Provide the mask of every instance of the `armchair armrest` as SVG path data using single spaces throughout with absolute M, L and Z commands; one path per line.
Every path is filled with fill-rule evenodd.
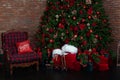
M 3 44 L 2 50 L 5 58 L 5 61 L 9 61 L 10 59 L 10 53 L 9 49 L 10 51 L 9 47 L 8 47 Z
M 4 52 L 5 59 L 8 61 L 10 60 L 10 51 L 7 49 L 5 49 Z
M 3 54 L 3 49 L 0 49 L 0 54 Z

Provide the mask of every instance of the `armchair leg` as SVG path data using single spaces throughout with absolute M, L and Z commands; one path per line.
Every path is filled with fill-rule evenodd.
M 36 68 L 38 72 L 39 70 L 39 60 L 36 64 Z
M 11 64 L 10 66 L 10 75 L 14 74 L 13 73 L 13 68 Z

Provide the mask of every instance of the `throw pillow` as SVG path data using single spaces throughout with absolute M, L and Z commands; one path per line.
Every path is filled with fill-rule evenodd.
M 26 53 L 33 52 L 33 51 L 30 45 L 30 41 L 29 40 L 25 40 L 27 41 L 19 42 L 16 43 L 18 51 L 18 54 L 22 54 Z

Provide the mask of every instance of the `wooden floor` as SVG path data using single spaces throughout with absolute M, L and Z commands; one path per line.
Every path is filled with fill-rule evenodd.
M 101 72 L 97 71 L 90 72 L 82 71 L 77 72 L 73 71 L 63 71 L 53 70 L 49 69 L 41 68 L 39 72 L 36 72 L 36 70 L 34 66 L 33 67 L 27 68 L 18 68 L 14 69 L 14 73 L 11 77 L 8 73 L 5 73 L 5 72 L 1 67 L 0 72 L 0 80 L 120 80 L 120 67 L 115 67 L 108 71 Z

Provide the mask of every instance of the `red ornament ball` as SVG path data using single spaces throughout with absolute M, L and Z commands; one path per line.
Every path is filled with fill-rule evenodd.
M 81 10 L 78 12 L 81 14 L 83 14 L 83 11 Z
M 70 8 L 70 5 L 67 5 L 68 8 Z
M 51 49 L 48 48 L 47 50 L 48 56 L 49 58 L 51 55 Z
M 47 51 L 49 53 L 52 51 L 48 48 Z
M 82 43 L 83 46 L 87 45 L 87 41 L 85 39 Z
M 52 39 L 50 39 L 49 42 L 52 43 L 55 41 Z
M 89 37 L 91 35 L 90 31 L 86 33 L 86 36 Z
M 95 2 L 95 4 L 98 4 L 98 2 Z
M 48 4 L 52 5 L 54 3 L 51 2 Z
M 60 6 L 60 9 L 63 9 L 63 6 Z
M 76 16 L 73 16 L 73 20 L 76 20 Z
M 94 18 L 97 18 L 97 15 L 94 15 Z
M 67 38 L 65 40 L 66 45 L 67 44 L 68 44 L 70 40 Z
M 58 26 L 59 28 L 63 29 L 64 27 L 65 26 L 61 23 L 59 23 Z
M 49 30 L 50 33 L 54 32 L 54 31 L 51 27 Z
M 102 37 L 100 37 L 100 40 L 102 40 Z
M 85 22 L 85 19 L 83 17 L 82 22 Z
M 98 38 L 98 35 L 95 35 L 95 38 Z
M 66 34 L 70 33 L 68 32 L 70 31 L 66 30 Z
M 107 21 L 108 20 L 104 19 L 103 22 L 106 23 Z
M 74 37 L 75 38 L 79 35 L 75 34 Z
M 94 30 L 90 29 L 90 33 L 94 32 L 92 31 Z
M 101 13 L 98 11 L 95 13 L 99 15 Z
M 83 7 L 85 10 L 87 8 L 85 4 Z
M 88 19 L 91 19 L 91 16 L 88 16 Z
M 78 32 L 79 28 L 78 30 L 78 27 L 74 27 L 73 31 L 74 29 L 74 32 Z
M 81 41 L 83 38 L 83 36 L 80 36 Z

